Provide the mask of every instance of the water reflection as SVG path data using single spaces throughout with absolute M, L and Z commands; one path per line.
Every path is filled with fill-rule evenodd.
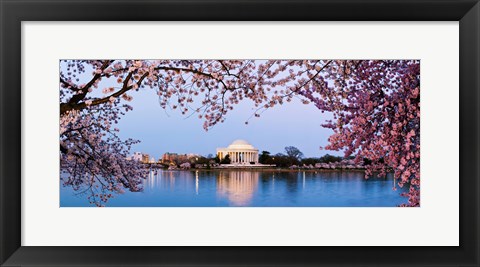
M 196 193 L 198 196 L 199 182 L 199 177 L 198 173 L 200 172 L 196 171 L 195 174 L 195 185 Z
M 188 188 L 192 188 L 195 180 L 193 178 L 195 173 L 189 172 L 182 172 L 182 175 L 178 175 L 178 171 L 157 171 L 156 174 L 152 171 L 149 175 L 148 179 L 144 183 L 144 188 L 150 191 L 153 190 L 174 190 L 179 187 Z
M 391 175 L 384 178 L 376 178 L 364 179 L 364 173 L 353 171 L 265 171 L 227 170 L 167 171 L 160 170 L 156 173 L 152 172 L 144 182 L 144 192 L 128 192 L 116 196 L 108 202 L 106 206 L 131 207 L 209 207 L 232 206 L 274 207 L 393 207 L 406 202 L 405 198 L 400 196 L 400 192 L 405 192 L 407 188 L 400 188 L 396 191 L 392 191 L 393 179 Z M 61 206 L 90 206 L 87 200 L 75 195 L 74 191 L 69 188 L 61 187 Z
M 222 197 L 226 197 L 232 205 L 237 206 L 247 206 L 251 202 L 254 192 L 257 190 L 259 178 L 259 172 L 232 171 L 219 171 L 217 178 L 217 192 L 218 196 Z

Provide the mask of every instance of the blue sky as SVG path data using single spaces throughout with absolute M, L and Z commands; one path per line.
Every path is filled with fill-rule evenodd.
M 203 155 L 216 154 L 216 147 L 225 147 L 238 138 L 245 140 L 261 151 L 266 150 L 273 154 L 284 153 L 285 146 L 294 146 L 300 149 L 306 157 L 319 157 L 327 154 L 342 155 L 342 152 L 320 150 L 320 146 L 324 147 L 327 143 L 328 136 L 332 134 L 331 130 L 321 127 L 322 123 L 329 119 L 329 115 L 321 112 L 312 104 L 303 104 L 296 98 L 291 102 L 276 106 L 263 112 L 259 118 L 251 116 L 255 109 L 254 104 L 250 99 L 245 99 L 228 112 L 224 123 L 220 123 L 210 128 L 208 132 L 203 129 L 203 120 L 194 115 L 190 117 L 183 115 L 178 110 L 165 110 L 161 108 L 155 90 L 151 89 L 141 89 L 136 92 L 132 91 L 128 94 L 134 97 L 129 104 L 133 107 L 133 111 L 129 111 L 122 118 L 117 126 L 120 130 L 119 136 L 124 139 L 131 138 L 142 141 L 133 147 L 132 152 L 139 152 L 146 153 L 157 159 L 166 152 L 181 153 L 191 153 Z M 94 92 L 94 96 L 104 96 L 100 93 L 102 88 L 117 85 L 112 79 L 102 81 Z M 89 70 L 80 76 L 79 84 L 88 82 L 91 78 Z M 65 72 L 65 66 L 61 64 L 61 69 Z M 245 123 L 249 118 L 249 124 Z
M 154 90 L 146 89 L 140 89 L 140 91 L 130 93 L 134 98 L 131 104 L 134 110 L 127 113 L 119 122 L 120 136 L 124 138 L 133 138 L 143 141 L 134 147 L 134 151 L 148 153 L 156 159 L 165 152 L 186 153 L 192 153 L 204 155 L 215 154 L 216 147 L 226 147 L 233 141 L 237 139 L 244 139 L 260 150 L 266 150 L 274 154 L 284 151 L 285 146 L 296 146 L 308 157 L 318 157 L 327 153 L 339 155 L 339 152 L 320 150 L 319 146 L 326 146 L 328 137 L 333 131 L 325 129 L 320 126 L 328 117 L 311 104 L 307 105 L 301 103 L 298 99 L 286 104 L 269 109 L 258 118 L 252 116 L 247 126 L 245 122 L 254 112 L 254 105 L 252 101 L 247 99 L 240 103 L 226 115 L 226 122 L 217 124 L 207 131 L 202 128 L 203 120 L 195 116 L 188 117 L 177 110 L 165 110 L 161 108 Z

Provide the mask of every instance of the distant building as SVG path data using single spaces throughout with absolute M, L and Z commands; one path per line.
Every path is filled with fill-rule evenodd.
M 140 152 L 134 152 L 133 157 L 132 155 L 132 159 L 138 161 L 142 161 L 142 153 Z
M 189 159 L 194 158 L 200 156 L 196 154 L 184 154 L 170 153 L 166 152 L 168 153 L 163 154 L 162 159 L 161 158 L 162 163 L 178 163 L 180 164 L 189 161 Z
M 142 163 L 149 163 L 150 161 L 150 156 L 147 154 L 142 154 Z
M 217 148 L 217 155 L 222 161 L 228 154 L 232 164 L 248 164 L 253 161 L 256 165 L 259 161 L 259 150 L 255 148 L 245 140 L 236 140 L 226 148 Z

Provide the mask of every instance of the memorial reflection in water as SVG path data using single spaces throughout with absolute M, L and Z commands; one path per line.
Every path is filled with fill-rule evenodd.
M 259 177 L 259 172 L 230 171 L 226 171 L 224 172 L 219 172 L 217 179 L 217 193 L 220 197 L 224 197 L 228 199 L 231 204 L 235 206 L 244 206 L 248 205 L 251 201 L 254 194 L 258 187 Z

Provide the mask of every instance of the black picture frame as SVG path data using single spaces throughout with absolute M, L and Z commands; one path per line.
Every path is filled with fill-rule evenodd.
M 120 0 L 116 1 L 102 0 L 0 0 L 1 31 L 0 72 L 0 151 L 0 263 L 5 266 L 141 266 L 310 266 L 479 266 L 479 213 L 479 128 L 480 112 L 479 108 L 480 40 L 480 5 L 478 0 L 299 0 L 232 0 L 228 1 L 214 0 Z M 460 31 L 460 212 L 460 246 L 456 247 L 27 247 L 21 245 L 21 135 L 21 21 L 145 21 L 149 20 L 184 21 L 206 20 L 221 21 L 244 20 L 275 21 L 459 21 Z

